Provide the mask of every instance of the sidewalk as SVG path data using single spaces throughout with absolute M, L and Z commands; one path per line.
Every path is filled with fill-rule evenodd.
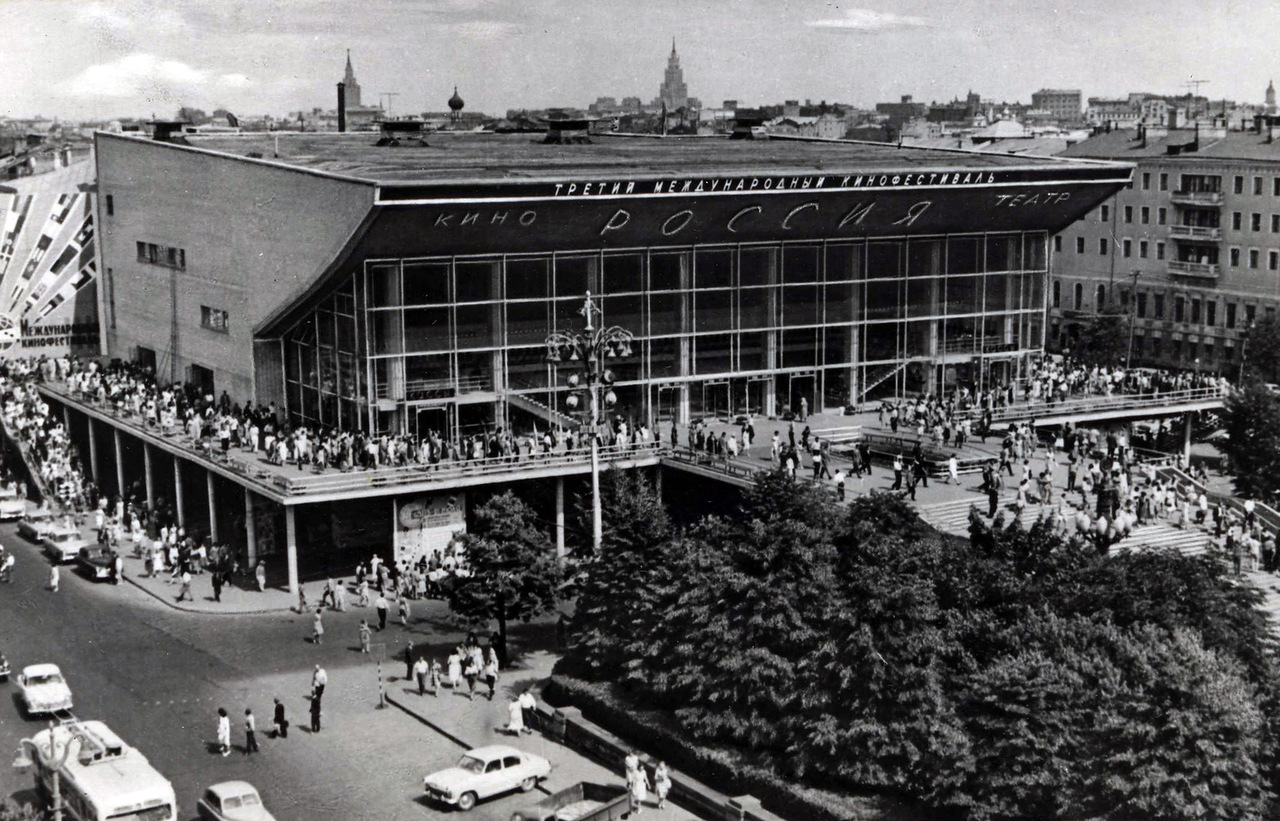
M 192 575 L 191 591 L 194 598 L 178 602 L 177 598 L 181 589 L 180 581 L 172 579 L 169 570 L 153 577 L 145 575 L 144 560 L 135 558 L 126 553 L 124 559 L 124 580 L 173 609 L 191 613 L 233 615 L 280 613 L 296 610 L 297 599 L 286 590 L 269 587 L 260 593 L 255 586 L 224 585 L 221 592 L 221 601 L 215 601 L 212 589 L 211 574 L 207 572 Z M 323 590 L 323 584 L 315 584 L 308 592 L 309 599 L 317 601 Z
M 623 785 L 623 763 L 620 759 L 614 769 L 606 769 L 579 754 L 536 733 L 516 738 L 500 731 L 507 722 L 507 704 L 527 687 L 533 686 L 536 694 L 539 684 L 550 676 L 557 657 L 543 650 L 526 655 L 518 668 L 505 670 L 499 680 L 492 703 L 487 699 L 487 688 L 478 685 L 474 702 L 467 699 L 465 689 L 457 694 L 443 687 L 437 695 L 418 696 L 417 685 L 397 675 L 390 676 L 386 687 L 387 699 L 392 705 L 456 744 L 460 750 L 494 744 L 505 744 L 546 758 L 552 765 L 551 775 L 538 786 L 539 793 L 550 794 L 582 781 Z M 695 821 L 701 817 L 674 805 L 669 799 L 666 808 L 657 811 L 655 799 L 651 792 L 644 814 L 665 821 Z M 543 795 L 532 795 L 528 803 L 535 803 Z

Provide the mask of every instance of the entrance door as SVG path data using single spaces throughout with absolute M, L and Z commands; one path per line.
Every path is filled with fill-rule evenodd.
M 420 439 L 427 436 L 429 431 L 433 431 L 441 438 L 447 440 L 452 438 L 452 428 L 449 417 L 449 408 L 445 405 L 435 407 L 420 407 L 416 409 L 415 418 L 415 426 L 416 436 Z
M 190 367 L 191 374 L 190 382 L 199 387 L 200 391 L 203 395 L 208 395 L 217 396 L 214 389 L 214 376 L 211 370 L 200 365 L 192 364 Z
M 678 386 L 657 386 L 656 421 L 661 422 L 678 421 L 682 387 Z
M 771 383 L 771 379 L 766 377 L 751 378 L 734 380 L 732 392 L 733 406 L 731 410 L 734 415 L 764 415 L 765 402 Z
M 791 374 L 789 381 L 789 404 L 790 410 L 798 415 L 801 410 L 801 398 L 805 400 L 805 406 L 810 414 L 817 410 L 816 393 L 816 381 L 815 374 L 811 373 Z
M 730 386 L 728 382 L 709 382 L 703 384 L 703 404 L 704 414 L 717 418 L 729 418 L 731 406 L 730 397 Z

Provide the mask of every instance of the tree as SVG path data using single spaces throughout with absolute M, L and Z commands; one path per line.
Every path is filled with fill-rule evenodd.
M 1260 382 L 1252 381 L 1226 399 L 1224 414 L 1228 439 L 1220 445 L 1229 458 L 1233 468 L 1235 489 L 1239 494 L 1269 502 L 1273 501 L 1280 488 L 1280 399 Z
M 466 619 L 476 622 L 497 621 L 500 648 L 504 665 L 508 620 L 518 619 L 527 623 L 535 617 L 552 611 L 556 605 L 562 573 L 547 533 L 541 530 L 531 509 L 510 491 L 490 499 L 475 511 L 475 526 L 468 538 L 467 560 L 472 576 L 457 578 L 449 593 L 450 610 Z
M 1248 329 L 1243 354 L 1243 362 L 1245 373 L 1254 375 L 1263 382 L 1280 383 L 1280 318 L 1270 314 L 1252 324 Z
M 1129 333 L 1128 323 L 1125 316 L 1120 314 L 1100 314 L 1087 324 L 1082 329 L 1073 354 L 1085 364 L 1092 366 L 1111 366 L 1124 363 L 1127 357 Z

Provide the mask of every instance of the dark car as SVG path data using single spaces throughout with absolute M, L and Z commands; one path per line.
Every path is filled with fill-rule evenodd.
M 103 580 L 110 579 L 114 568 L 116 555 L 108 546 L 100 544 L 93 544 L 81 548 L 78 553 L 77 562 L 80 567 L 84 569 L 89 577 L 95 580 Z

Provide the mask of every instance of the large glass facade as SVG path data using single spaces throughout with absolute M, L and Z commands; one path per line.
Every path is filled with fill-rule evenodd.
M 286 337 L 286 370 L 291 415 L 329 425 L 363 415 L 356 424 L 369 429 L 465 433 L 472 429 L 527 420 L 540 427 L 563 417 L 570 366 L 546 363 L 544 338 L 554 331 L 580 330 L 583 296 L 590 290 L 603 312 L 602 323 L 624 327 L 636 336 L 631 357 L 607 362 L 617 379 L 618 413 L 640 421 L 753 412 L 773 415 L 804 400 L 811 410 L 888 396 L 985 386 L 1014 378 L 1023 357 L 1042 348 L 1047 237 L 1039 232 L 837 241 L 647 248 L 621 251 L 369 261 L 352 283 Z M 353 342 L 359 342 L 362 360 L 356 369 Z M 358 396 L 368 396 L 361 409 L 350 404 Z

